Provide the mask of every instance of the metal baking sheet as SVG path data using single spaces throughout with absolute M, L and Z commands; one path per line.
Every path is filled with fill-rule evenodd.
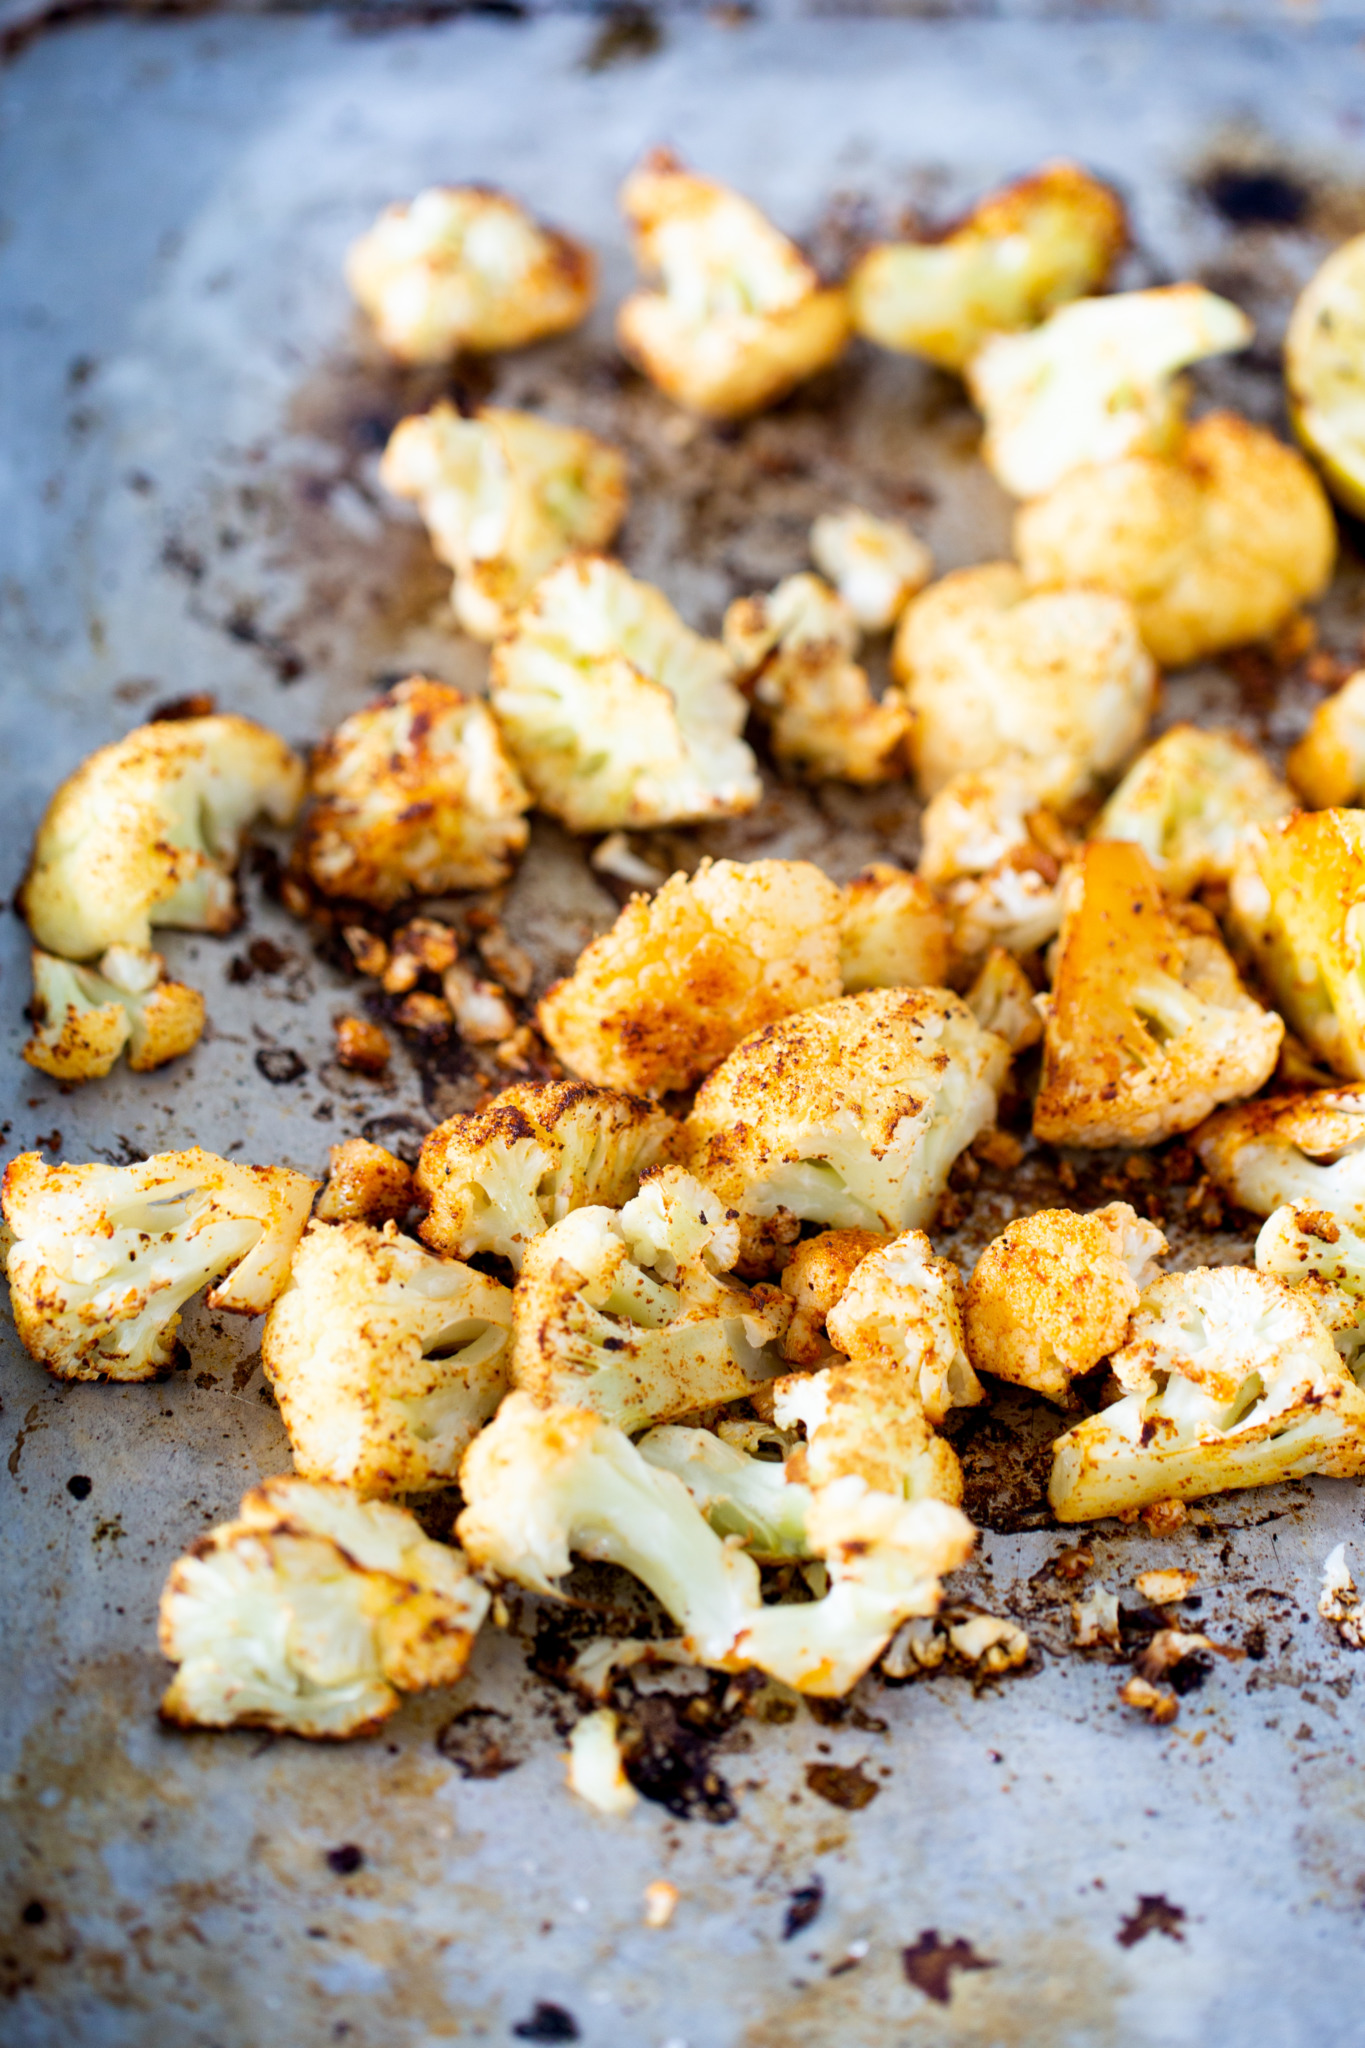
M 985 1536 L 965 1590 L 1026 1620 L 1036 1647 L 1027 1673 L 976 1693 L 965 1678 L 864 1686 L 841 1712 L 733 1716 L 700 1750 L 735 1817 L 684 1819 L 649 1801 L 612 1823 L 571 1802 L 561 1782 L 571 1699 L 530 1667 L 555 1662 L 544 1610 L 527 1600 L 485 1635 L 457 1692 L 411 1702 L 377 1739 L 345 1749 L 160 1731 L 154 1605 L 171 1559 L 288 1453 L 255 1359 L 258 1325 L 187 1317 L 188 1368 L 160 1386 L 60 1388 L 3 1342 L 4 1721 L 0 1762 L 0 2039 L 17 2047 L 238 2048 L 579 2039 L 595 2048 L 807 2048 L 909 2042 L 1080 2048 L 1357 2041 L 1365 1834 L 1358 1662 L 1315 1616 L 1317 1573 L 1334 1542 L 1362 1543 L 1359 1488 L 1318 1482 L 1211 1502 L 1174 1538 L 1103 1524 L 1093 1576 L 1135 1606 L 1134 1572 L 1157 1562 L 1197 1565 L 1208 1633 L 1249 1653 L 1215 1665 L 1170 1730 L 1151 1729 L 1117 1704 L 1125 1664 L 1071 1650 L 1067 1587 L 1049 1567 L 1067 1540 L 1038 1512 L 1037 1418 L 999 1403 L 965 1449 Z M 1365 226 L 1365 72 L 1357 19 L 1296 9 L 1244 27 L 1117 20 L 744 22 L 740 10 L 670 19 L 609 41 L 584 18 L 468 19 L 365 35 L 332 16 L 89 22 L 33 42 L 0 76 L 0 523 L 6 891 L 55 780 L 162 700 L 205 689 L 306 743 L 389 676 L 416 666 L 477 689 L 486 657 L 450 630 L 424 537 L 377 494 L 374 462 L 389 424 L 436 386 L 382 372 L 351 319 L 340 255 L 382 203 L 436 178 L 504 181 L 600 250 L 604 305 L 583 334 L 492 366 L 481 389 L 595 427 L 629 448 L 635 496 L 623 550 L 704 627 L 732 595 L 801 565 L 810 514 L 845 494 L 913 518 L 947 568 L 1004 551 L 1008 509 L 975 459 L 975 425 L 952 384 L 922 367 L 862 350 L 778 413 L 728 435 L 690 428 L 615 363 L 607 311 L 630 277 L 613 191 L 637 152 L 660 140 L 747 190 L 834 263 L 860 226 L 909 206 L 932 216 L 1051 154 L 1074 153 L 1120 182 L 1135 212 L 1134 280 L 1201 275 L 1243 301 L 1262 324 L 1253 354 L 1202 379 L 1202 393 L 1278 418 L 1275 347 L 1293 291 L 1334 239 Z M 259 866 L 246 879 L 248 924 L 227 941 L 168 938 L 171 966 L 206 990 L 213 1026 L 181 1067 L 67 1094 L 19 1064 L 27 970 L 18 922 L 2 925 L 5 1149 L 113 1160 L 190 1142 L 320 1172 L 329 1142 L 363 1127 L 408 1139 L 485 1085 L 473 1067 L 398 1059 L 382 1087 L 331 1065 L 331 1018 L 357 996 L 272 900 Z M 661 860 L 720 850 L 810 853 L 841 879 L 870 857 L 914 857 L 917 813 L 904 792 L 798 794 L 776 788 L 753 820 L 641 844 Z M 544 984 L 617 907 L 566 837 L 540 826 L 507 908 Z M 1303 726 L 1314 692 L 1251 656 L 1172 684 L 1163 711 L 1230 719 L 1278 747 Z M 1049 1190 L 1040 1169 L 969 1190 L 960 1251 Z M 1349 546 L 1323 640 L 1350 658 L 1365 622 L 1365 588 Z M 668 1928 L 643 1924 L 644 1887 L 664 1878 L 679 1890 Z M 1246 1238 L 1182 1232 L 1180 1252 L 1246 1258 Z M 791 1896 L 820 1880 L 821 1910 L 785 1939 Z M 869 1787 L 856 1809 L 822 1793 Z

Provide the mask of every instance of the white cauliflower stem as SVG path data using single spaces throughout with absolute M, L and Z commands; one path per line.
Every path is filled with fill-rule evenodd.
M 129 1067 L 136 1072 L 150 1071 L 190 1050 L 204 1031 L 205 1005 L 199 992 L 167 978 L 159 955 L 120 945 L 108 948 L 95 968 L 83 967 L 34 948 L 32 954 L 34 1036 L 22 1050 L 26 1062 L 57 1079 L 70 1082 L 104 1077 L 126 1047 Z
M 1344 1088 L 1284 1096 L 1272 1096 L 1218 1113 L 1199 1129 L 1193 1142 L 1206 1172 L 1241 1206 L 1265 1217 L 1285 1203 L 1317 1208 L 1331 1215 L 1365 1217 L 1365 1089 Z
M 637 1449 L 648 1463 L 679 1478 L 717 1535 L 739 1537 L 747 1550 L 762 1561 L 801 1558 L 809 1555 L 805 1524 L 811 1496 L 807 1486 L 787 1480 L 782 1463 L 747 1455 L 708 1430 L 668 1425 L 652 1429 L 638 1441 Z
M 810 529 L 810 554 L 819 572 L 829 580 L 864 632 L 879 633 L 892 627 L 911 598 L 931 579 L 933 559 L 925 543 L 899 522 L 880 519 L 853 505 L 817 518 Z
M 1247 824 L 1275 822 L 1294 809 L 1293 796 L 1254 747 L 1234 734 L 1182 724 L 1171 727 L 1143 753 L 1108 800 L 1091 830 L 1095 838 L 1132 841 L 1142 846 L 1167 896 L 1186 898 L 1205 885 L 1229 882 L 1242 832 Z

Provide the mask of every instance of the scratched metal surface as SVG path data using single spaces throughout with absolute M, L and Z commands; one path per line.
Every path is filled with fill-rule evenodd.
M 718 1827 L 647 1804 L 613 1824 L 571 1803 L 560 1782 L 568 1699 L 526 1668 L 534 1607 L 483 1639 L 457 1695 L 411 1703 L 378 1740 L 341 1751 L 160 1732 L 154 1603 L 171 1558 L 288 1453 L 253 1357 L 258 1326 L 187 1319 L 191 1368 L 160 1387 L 59 1389 L 3 1333 L 0 2036 L 8 2044 L 402 2048 L 457 2039 L 507 2041 L 547 2001 L 595 2048 L 816 2048 L 816 2044 L 1335 2044 L 1357 2039 L 1365 1840 L 1358 1665 L 1315 1618 L 1316 1575 L 1330 1545 L 1361 1534 L 1360 1491 L 1324 1482 L 1212 1503 L 1174 1540 L 1104 1524 L 1092 1576 L 1137 1606 L 1133 1573 L 1157 1561 L 1201 1568 L 1202 1626 L 1254 1654 L 1217 1665 L 1170 1731 L 1148 1729 L 1116 1704 L 1121 1664 L 1070 1650 L 1066 1587 L 1047 1569 L 1065 1540 L 1041 1519 L 1026 1414 L 1000 1406 L 968 1460 L 988 1528 L 966 1590 L 1029 1621 L 1037 1652 L 1028 1674 L 977 1695 L 964 1679 L 865 1687 L 843 1719 L 740 1720 L 713 1751 L 739 1817 Z M 37 43 L 0 77 L 3 746 L 8 810 L 0 883 L 8 893 L 55 779 L 162 699 L 202 688 L 306 741 L 410 664 L 477 688 L 484 656 L 449 633 L 422 537 L 376 498 L 374 454 L 406 391 L 368 360 L 338 280 L 342 248 L 385 199 L 440 176 L 504 180 L 599 246 L 608 307 L 629 274 L 611 195 L 638 149 L 665 138 L 837 252 L 831 193 L 942 208 L 1052 152 L 1079 153 L 1131 193 L 1141 248 L 1133 277 L 1203 273 L 1257 312 L 1263 346 L 1205 389 L 1275 417 L 1274 341 L 1293 290 L 1332 237 L 1363 226 L 1359 25 L 1179 29 L 1148 24 L 878 23 L 735 28 L 674 20 L 654 55 L 590 72 L 584 21 L 465 22 L 365 39 L 324 18 L 87 25 Z M 625 552 L 705 625 L 734 592 L 798 566 L 810 512 L 844 490 L 913 516 L 948 567 L 1002 550 L 1007 510 L 973 458 L 973 424 L 948 383 L 911 364 L 859 353 L 805 397 L 734 438 L 687 434 L 654 396 L 617 376 L 603 316 L 582 336 L 499 367 L 497 392 L 609 431 L 630 447 L 636 492 Z M 19 926 L 2 925 L 4 1146 L 112 1159 L 191 1141 L 319 1171 L 330 1141 L 385 1116 L 418 1128 L 477 1093 L 479 1077 L 397 1062 L 384 1089 L 329 1066 L 330 1027 L 345 985 L 252 882 L 247 930 L 227 941 L 168 940 L 171 964 L 208 992 L 213 1028 L 182 1068 L 65 1095 L 18 1063 L 26 982 Z M 775 791 L 757 819 L 708 836 L 714 848 L 810 851 L 840 877 L 873 854 L 914 854 L 915 814 L 902 793 L 815 800 Z M 507 913 L 547 979 L 615 909 L 573 847 L 540 830 Z M 1166 709 L 1237 718 L 1276 745 L 1302 726 L 1309 689 L 1215 668 L 1172 688 Z M 1310 189 L 1294 228 L 1234 227 L 1191 187 L 1214 160 L 1285 170 Z M 930 1927 L 992 1966 L 954 1975 L 944 2004 L 907 1979 L 901 1952 Z M 437 1731 L 476 1705 L 516 1769 L 470 1778 L 436 1746 Z M 1050 1193 L 1044 1168 L 1010 1186 L 981 1184 L 958 1249 Z M 815 1763 L 862 1766 L 876 1799 L 846 1812 L 810 1788 Z M 1365 614 L 1352 562 L 1324 616 L 1327 644 L 1349 651 Z M 228 963 L 264 935 L 287 953 L 279 969 L 233 983 Z M 643 1887 L 666 1876 L 681 1899 L 666 1931 L 642 1925 Z M 784 1942 L 787 1894 L 820 1876 L 823 1910 Z M 1246 1238 L 1182 1235 L 1181 1254 L 1246 1257 Z M 304 1071 L 274 1087 L 256 1063 L 269 1048 L 292 1050 Z M 365 1861 L 338 1876 L 325 1852 L 348 1843 Z

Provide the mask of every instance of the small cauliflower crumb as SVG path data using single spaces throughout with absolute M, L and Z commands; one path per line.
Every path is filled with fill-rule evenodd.
M 1119 1688 L 1119 1698 L 1125 1704 L 1144 1714 L 1154 1726 L 1167 1726 L 1177 1718 L 1179 1711 L 1178 1698 L 1170 1689 L 1157 1686 L 1142 1676 L 1134 1675 Z
M 357 1136 L 330 1147 L 329 1178 L 313 1209 L 318 1220 L 329 1222 L 358 1222 L 377 1226 L 390 1221 L 401 1222 L 415 1201 L 413 1174 L 406 1164 L 385 1148 Z
M 1148 1603 L 1154 1606 L 1172 1605 L 1184 1601 L 1199 1582 L 1199 1573 L 1191 1569 L 1170 1567 L 1149 1570 L 1138 1574 L 1135 1580 L 1136 1589 Z
M 106 1076 L 125 1049 L 132 1072 L 149 1072 L 191 1050 L 203 1033 L 206 1012 L 200 993 L 166 976 L 163 957 L 125 944 L 108 947 L 95 968 L 83 967 L 35 948 L 32 952 L 33 997 L 29 1009 L 35 1032 L 21 1053 L 28 1064 L 62 1082 L 81 1082 Z
M 1351 1649 L 1365 1649 L 1365 1605 L 1357 1599 L 1357 1588 L 1346 1561 L 1345 1544 L 1338 1544 L 1329 1554 L 1324 1564 L 1318 1604 L 1318 1615 L 1335 1628 L 1341 1640 Z
M 617 1715 L 605 1706 L 582 1717 L 571 1731 L 566 1776 L 568 1789 L 605 1816 L 622 1817 L 633 1809 L 640 1797 L 625 1775 L 618 1733 Z
M 1070 1604 L 1075 1644 L 1081 1648 L 1092 1648 L 1102 1644 L 1112 1648 L 1120 1648 L 1121 1638 L 1118 1595 L 1097 1584 L 1088 1590 L 1084 1599 Z
M 674 1916 L 680 1897 L 678 1888 L 666 1880 L 655 1880 L 646 1886 L 644 1892 L 645 1909 L 643 1917 L 645 1926 L 655 1929 L 667 1927 Z
M 874 635 L 892 628 L 909 601 L 932 578 L 933 558 L 926 544 L 900 522 L 878 518 L 855 506 L 847 506 L 838 511 L 821 515 L 811 526 L 809 546 L 816 568 L 833 585 L 863 631 Z
M 1039 1042 L 1043 1035 L 1043 1026 L 1032 985 L 1015 957 L 998 946 L 991 949 L 964 999 L 982 1028 L 1000 1035 L 1015 1055 Z
M 948 921 L 927 881 L 890 863 L 878 862 L 863 869 L 844 887 L 840 929 L 840 970 L 844 993 L 855 993 L 878 987 L 942 986 L 947 981 L 950 953 Z
M 1319 809 L 1357 804 L 1365 793 L 1365 671 L 1358 671 L 1318 707 L 1303 738 L 1290 750 L 1286 764 L 1288 776 L 1312 808 Z

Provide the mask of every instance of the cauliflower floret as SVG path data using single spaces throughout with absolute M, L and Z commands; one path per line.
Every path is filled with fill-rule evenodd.
M 753 808 L 762 792 L 754 757 L 741 736 L 747 712 L 723 647 L 690 631 L 662 593 L 601 556 L 569 558 L 540 581 L 509 635 L 495 646 L 489 688 L 498 719 L 540 806 L 576 831 L 610 830 L 741 814 Z
M 1004 1042 L 981 1030 L 960 998 L 942 989 L 871 990 L 811 1009 L 745 1039 L 703 1084 L 683 1131 L 692 1167 L 741 1216 L 747 1258 L 761 1257 L 772 1243 L 794 1241 L 800 1220 L 896 1233 L 928 1224 L 944 1191 L 953 1160 L 993 1119 L 1010 1060 Z
M 152 924 L 221 932 L 232 929 L 237 913 L 233 874 L 244 826 L 263 813 L 280 826 L 293 821 L 304 787 L 304 764 L 282 740 L 253 721 L 229 714 L 149 723 L 88 757 L 54 794 L 40 824 L 18 903 L 39 946 L 69 960 L 93 959 L 115 944 L 148 951 Z
M 238 1520 L 210 1530 L 172 1569 L 161 1599 L 159 1641 L 163 1654 L 180 1667 L 160 1706 L 162 1720 L 180 1727 L 257 1726 L 320 1740 L 369 1734 L 397 1709 L 400 1693 L 454 1684 L 461 1675 L 490 1600 L 456 1548 L 428 1540 L 411 1514 L 391 1504 L 363 1502 L 347 1489 L 287 1476 L 268 1480 L 245 1496 Z
M 1290 751 L 1285 765 L 1291 780 L 1312 808 L 1340 807 L 1355 803 L 1365 796 L 1365 669 L 1356 673 L 1318 707 L 1303 738 Z
M 1357 516 L 1365 515 L 1365 426 L 1362 421 L 1362 361 L 1365 355 L 1365 236 L 1357 235 L 1337 248 L 1320 267 L 1299 298 L 1290 320 L 1284 344 L 1286 396 L 1295 433 L 1323 469 L 1335 498 Z
M 528 1243 L 514 1297 L 513 1383 L 546 1406 L 561 1402 L 592 1409 L 629 1431 L 710 1405 L 744 1397 L 782 1368 L 774 1346 L 786 1329 L 790 1306 L 775 1288 L 752 1290 L 724 1277 L 736 1263 L 739 1250 L 738 1226 L 712 1192 L 676 1165 L 665 1165 L 647 1174 L 637 1195 L 618 1212 L 599 1206 L 579 1208 Z
M 512 1315 L 511 1290 L 457 1261 L 437 1258 L 398 1234 L 392 1221 L 380 1232 L 361 1222 L 315 1223 L 309 1226 L 295 1255 L 288 1283 L 271 1308 L 262 1337 L 262 1364 L 280 1408 L 299 1473 L 305 1478 L 340 1482 L 366 1497 L 413 1493 L 456 1483 L 461 1454 L 505 1394 Z
M 853 505 L 819 516 L 811 527 L 809 541 L 811 557 L 820 573 L 828 579 L 865 633 L 879 633 L 891 629 L 912 597 L 932 578 L 933 558 L 926 544 L 900 522 L 880 519 Z
M 672 1118 L 646 1100 L 577 1082 L 517 1086 L 504 1090 L 482 1112 L 456 1115 L 430 1132 L 424 1142 L 416 1176 L 417 1190 L 430 1207 L 419 1234 L 436 1250 L 465 1258 L 482 1251 L 500 1254 L 520 1269 L 528 1243 L 574 1210 L 589 1205 L 619 1206 L 636 1194 L 643 1173 L 675 1151 L 679 1129 Z
M 1087 1147 L 1149 1145 L 1199 1124 L 1218 1104 L 1253 1094 L 1274 1070 L 1284 1027 L 1279 1016 L 1264 1010 L 1245 992 L 1209 914 L 1195 905 L 1166 905 L 1146 855 L 1132 842 L 1091 841 L 1068 872 L 1055 983 L 1047 1004 L 1042 1080 L 1034 1111 L 1033 1132 L 1046 1142 Z
M 1341 1089 L 1270 1097 L 1218 1113 L 1199 1129 L 1193 1142 L 1204 1169 L 1240 1206 L 1264 1217 L 1285 1204 L 1302 1204 L 1338 1216 L 1365 1215 L 1365 1089 Z
M 914 1391 L 929 1423 L 940 1426 L 952 1407 L 975 1405 L 985 1397 L 967 1354 L 962 1323 L 963 1291 L 959 1270 L 951 1261 L 935 1256 L 928 1236 L 912 1228 L 861 1260 L 826 1321 L 831 1343 L 856 1363 L 879 1366 Z
M 345 271 L 350 288 L 390 354 L 407 365 L 447 363 L 463 349 L 485 352 L 516 348 L 576 326 L 585 318 L 595 294 L 596 266 L 588 249 L 562 233 L 539 224 L 511 197 L 483 186 L 429 187 L 409 203 L 391 204 L 348 252 Z
M 929 885 L 919 877 L 891 864 L 877 862 L 860 871 L 844 888 L 840 932 L 840 969 L 844 993 L 857 993 L 873 987 L 940 986 L 946 982 L 950 955 L 948 922 Z
M 1287 1203 L 1270 1214 L 1258 1235 L 1255 1250 L 1256 1267 L 1298 1291 L 1306 1291 L 1322 1321 L 1335 1335 L 1360 1317 L 1365 1289 L 1365 1214 L 1344 1217 L 1314 1206 Z M 1342 1297 L 1349 1305 L 1349 1314 L 1343 1317 L 1333 1297 Z
M 623 1432 L 586 1410 L 561 1407 L 544 1410 L 515 1392 L 466 1454 L 460 1482 L 468 1504 L 457 1525 L 460 1539 L 476 1564 L 551 1597 L 575 1553 L 628 1568 L 648 1586 L 683 1631 L 684 1645 L 700 1662 L 728 1670 L 756 1667 L 804 1692 L 836 1697 L 850 1690 L 908 1616 L 935 1612 L 941 1599 L 940 1579 L 970 1556 L 975 1532 L 960 1511 L 939 1500 L 876 1494 L 852 1474 L 811 1502 L 808 1533 L 811 1549 L 827 1561 L 831 1585 L 824 1599 L 790 1606 L 763 1606 L 757 1564 L 739 1545 L 715 1533 L 676 1475 L 649 1463 Z
M 827 1336 L 827 1319 L 848 1286 L 860 1262 L 889 1243 L 882 1232 L 854 1229 L 823 1232 L 802 1242 L 781 1274 L 781 1288 L 793 1304 L 793 1313 L 782 1346 L 785 1359 L 809 1367 L 825 1365 L 834 1357 L 834 1349 Z
M 1204 730 L 1183 722 L 1169 729 L 1142 754 L 1108 800 L 1092 828 L 1091 837 L 1134 841 L 1143 848 L 1167 897 L 1187 898 L 1205 885 L 1229 882 L 1241 833 L 1247 824 L 1276 822 L 1294 808 L 1293 797 L 1256 748 L 1232 732 Z
M 1000 947 L 993 947 L 963 999 L 983 1030 L 997 1033 L 1016 1054 L 1036 1044 L 1043 1037 L 1043 1025 L 1032 985 L 1015 957 Z
M 309 781 L 313 802 L 299 835 L 298 857 L 315 885 L 327 895 L 346 896 L 386 909 L 409 895 L 491 887 L 507 879 L 527 842 L 528 828 L 523 815 L 532 801 L 504 749 L 498 727 L 487 706 L 426 677 L 414 675 L 345 720 L 315 752 Z
M 612 929 L 588 945 L 570 977 L 552 987 L 539 1006 L 539 1024 L 550 1046 L 569 1067 L 594 1083 L 655 1096 L 689 1087 L 716 1065 L 744 1036 L 788 1014 L 838 995 L 841 893 L 813 864 L 797 861 L 703 862 L 690 877 L 676 873 L 651 900 L 637 895 L 625 906 Z
M 1119 769 L 1142 740 L 1155 702 L 1156 673 L 1128 604 L 1095 591 L 1071 590 L 1029 594 L 1021 571 L 1010 563 L 993 563 L 953 572 L 915 599 L 902 617 L 892 649 L 892 668 L 913 717 L 910 754 L 924 794 L 932 797 L 955 776 L 1011 764 L 1038 774 L 1038 795 L 1060 802 Z
M 949 370 L 962 371 L 990 335 L 1028 328 L 1065 302 L 1101 287 L 1128 240 L 1124 208 L 1113 190 L 1070 162 L 1057 161 L 983 199 L 958 226 L 937 240 L 876 245 L 857 262 L 848 284 L 856 331 L 887 348 L 925 356 Z
M 1365 930 L 1365 810 L 1334 809 L 1294 814 L 1283 822 L 1246 831 L 1239 848 L 1230 889 L 1230 920 L 1235 941 L 1247 948 L 1286 1024 L 1307 1047 L 1335 1071 L 1351 1079 L 1365 1079 L 1365 966 L 1360 953 Z
M 1014 549 L 1030 587 L 1086 585 L 1130 601 L 1142 639 L 1154 658 L 1167 668 L 1193 663 L 1224 648 L 1269 636 L 1303 604 L 1321 595 L 1331 576 L 1337 546 L 1329 502 L 1307 462 L 1268 431 L 1222 411 L 1200 418 L 1170 455 L 1139 455 L 1079 472 L 1017 513 Z
M 747 200 L 719 184 L 691 174 L 666 150 L 656 150 L 630 175 L 621 191 L 621 207 L 634 230 L 637 259 L 644 272 L 661 276 L 663 290 L 636 292 L 617 311 L 617 334 L 622 348 L 669 397 L 703 416 L 729 420 L 762 409 L 839 357 L 849 336 L 849 315 L 844 289 L 825 289 L 800 251 Z
M 106 1076 L 126 1046 L 131 1070 L 147 1072 L 189 1051 L 202 1035 L 206 1010 L 200 993 L 166 977 L 162 956 L 124 945 L 108 947 L 95 969 L 80 966 L 34 948 L 31 957 L 34 991 L 30 1009 L 35 1034 L 23 1049 L 24 1060 L 60 1081 L 77 1082 Z
M 955 978 L 966 978 L 995 946 L 1016 954 L 1035 951 L 1054 936 L 1061 922 L 1063 865 L 1075 851 L 1072 839 L 1039 795 L 1047 776 L 1039 770 L 1005 766 L 982 773 L 956 776 L 933 796 L 923 812 L 920 875 L 942 898 L 951 927 Z
M 328 1180 L 315 1206 L 314 1215 L 320 1222 L 354 1222 L 378 1225 L 391 1221 L 400 1222 L 412 1206 L 416 1197 L 412 1172 L 405 1162 L 378 1145 L 359 1137 L 340 1142 L 330 1148 Z
M 1155 1260 L 1170 1248 L 1160 1230 L 1139 1218 L 1128 1204 L 1117 1202 L 1086 1215 L 1064 1210 L 1042 1211 L 1013 1222 L 982 1253 L 967 1287 L 964 1320 L 968 1354 L 978 1368 L 1065 1405 L 1074 1379 L 1089 1372 L 1122 1344 L 1142 1289 L 1158 1275 Z
M 1127 1342 L 1110 1361 L 1126 1395 L 1056 1440 L 1049 1499 L 1059 1521 L 1072 1522 L 1112 1515 L 1159 1500 L 1196 1498 L 1242 1486 L 1263 1485 L 1313 1472 L 1342 1477 L 1365 1469 L 1365 1395 L 1344 1372 L 1330 1336 L 1307 1301 L 1270 1276 L 1244 1268 L 1203 1268 L 1160 1277 L 1143 1293 Z
M 14 1239 L 7 1260 L 15 1327 L 28 1352 L 58 1378 L 136 1380 L 162 1377 L 171 1367 L 180 1307 L 210 1281 L 209 1308 L 251 1314 L 263 1313 L 283 1286 L 317 1183 L 282 1167 L 246 1166 L 195 1148 L 120 1167 L 91 1163 L 47 1166 L 38 1152 L 19 1155 L 6 1169 L 0 1203 Z
M 809 1557 L 806 1520 L 811 1498 L 809 1487 L 786 1478 L 781 1461 L 759 1459 L 731 1446 L 710 1430 L 669 1425 L 650 1430 L 636 1445 L 646 1462 L 679 1478 L 717 1535 L 739 1538 L 748 1552 L 765 1562 Z
M 1174 373 L 1203 358 L 1249 346 L 1254 325 L 1238 307 L 1201 287 L 1187 284 L 1081 300 L 1063 307 L 1030 333 L 990 337 L 966 368 L 969 391 L 987 421 L 981 453 L 1001 484 L 1016 497 L 1030 499 L 1050 491 L 1075 470 L 1137 454 L 1168 452 L 1180 438 L 1187 393 Z
M 910 721 L 904 705 L 895 697 L 879 702 L 873 697 L 865 670 L 850 659 L 860 640 L 857 619 L 842 598 L 816 575 L 802 574 L 787 578 L 770 593 L 736 600 L 727 610 L 722 634 L 743 688 L 770 725 L 774 753 L 779 761 L 807 779 L 840 779 L 864 786 L 899 778 Z
M 621 524 L 627 505 L 626 464 L 619 451 L 586 432 L 505 408 L 487 407 L 467 418 L 442 399 L 428 413 L 401 420 L 388 443 L 379 474 L 390 493 L 417 502 L 437 556 L 455 572 L 451 604 L 461 625 L 477 639 L 492 640 L 507 631 L 537 581 L 574 549 L 605 549 Z
M 915 1387 L 915 1377 L 880 1355 L 841 1359 L 813 1374 L 790 1375 L 778 1381 L 772 1391 L 775 1418 L 784 1429 L 804 1428 L 806 1441 L 788 1455 L 785 1468 L 789 1481 L 810 1487 L 813 1505 L 856 1488 L 896 1501 L 939 1500 L 957 1507 L 963 1496 L 963 1474 L 953 1447 L 934 1433 Z M 813 1518 L 808 1508 L 806 1518 L 809 1542 Z

